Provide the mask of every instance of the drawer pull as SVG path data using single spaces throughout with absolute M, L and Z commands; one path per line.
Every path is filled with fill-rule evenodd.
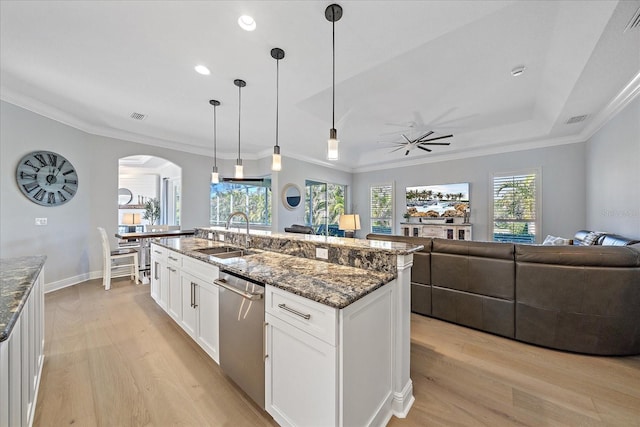
M 300 312 L 296 310 L 286 306 L 286 304 L 282 303 L 277 305 L 279 306 L 278 307 L 285 310 L 290 312 L 305 319 L 305 320 L 309 320 L 311 316 L 310 314 L 305 314 Z
M 168 267 L 166 268 L 172 272 L 176 272 L 177 270 L 170 267 Z
M 160 254 L 161 256 L 162 252 L 155 250 L 154 249 L 154 253 L 159 254 Z
M 168 256 L 169 259 L 173 261 L 178 261 L 178 259 L 170 256 Z

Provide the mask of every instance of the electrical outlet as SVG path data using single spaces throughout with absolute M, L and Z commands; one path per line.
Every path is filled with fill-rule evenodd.
M 35 225 L 40 226 L 46 226 L 47 224 L 47 218 L 35 218 Z
M 328 249 L 326 248 L 316 248 L 316 258 L 328 260 Z

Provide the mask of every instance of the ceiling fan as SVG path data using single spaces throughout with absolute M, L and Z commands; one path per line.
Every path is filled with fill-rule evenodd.
M 425 146 L 438 145 L 445 146 L 450 145 L 450 142 L 432 142 L 438 140 L 450 138 L 454 135 L 452 134 L 442 136 L 432 137 L 430 136 L 434 134 L 434 131 L 428 131 L 417 138 L 411 139 L 404 134 L 400 134 L 405 141 L 393 142 L 389 143 L 399 146 L 390 152 L 393 152 L 405 149 L 405 156 L 407 155 L 415 148 L 428 152 L 433 151 Z

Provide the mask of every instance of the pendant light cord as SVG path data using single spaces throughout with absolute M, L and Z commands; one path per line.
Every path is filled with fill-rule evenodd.
M 279 122 L 279 60 L 277 60 L 277 68 L 276 89 L 276 139 L 275 137 L 276 144 L 274 145 L 278 146 Z
M 240 160 L 241 159 L 240 154 L 240 144 L 241 138 L 240 140 L 241 133 L 240 129 L 241 121 L 241 86 L 238 86 L 239 92 L 239 107 L 238 126 L 238 160 Z
M 332 95 L 332 128 L 335 129 L 335 18 L 332 22 L 332 58 L 333 62 L 332 81 L 332 88 L 333 86 Z
M 216 107 L 214 104 L 213 122 L 214 142 L 214 167 L 217 168 L 217 147 L 216 134 L 217 136 L 216 127 Z

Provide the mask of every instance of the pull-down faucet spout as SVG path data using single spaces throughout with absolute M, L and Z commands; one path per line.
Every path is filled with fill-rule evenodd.
M 244 212 L 240 211 L 237 211 L 230 214 L 227 219 L 225 228 L 228 230 L 230 226 L 233 217 L 238 216 L 240 216 L 244 218 L 246 222 L 245 248 L 249 248 L 249 221 L 248 217 Z

